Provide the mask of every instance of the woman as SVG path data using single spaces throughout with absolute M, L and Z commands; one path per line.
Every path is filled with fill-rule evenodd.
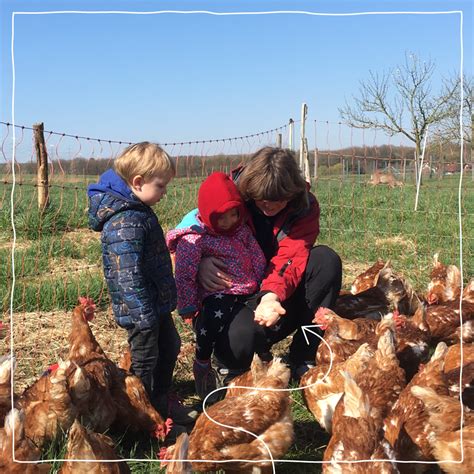
M 289 352 L 289 360 L 294 378 L 298 378 L 314 363 L 316 350 L 320 339 L 310 334 L 306 343 L 301 327 L 311 324 L 315 312 L 319 306 L 332 307 L 340 291 L 342 276 L 342 265 L 339 256 L 327 246 L 313 246 L 319 232 L 319 204 L 302 177 L 293 153 L 279 148 L 265 147 L 254 154 L 248 163 L 233 172 L 233 177 L 245 201 L 251 217 L 249 224 L 254 228 L 256 238 L 266 257 L 267 269 L 258 293 L 236 309 L 237 313 L 228 326 L 224 327 L 215 345 L 215 354 L 221 374 L 228 373 L 227 381 L 249 367 L 255 351 L 263 358 L 271 358 L 270 349 L 273 344 L 285 338 L 295 331 Z M 212 256 L 201 261 L 198 280 L 207 291 L 221 290 L 230 285 L 230 280 L 221 261 Z

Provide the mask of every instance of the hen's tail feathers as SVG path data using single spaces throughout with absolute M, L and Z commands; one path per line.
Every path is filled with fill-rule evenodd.
M 186 461 L 188 458 L 189 442 L 189 437 L 187 433 L 181 433 L 177 439 L 172 451 L 172 455 L 168 459 L 165 455 L 167 461 L 169 462 L 163 462 L 162 465 L 166 465 L 166 472 L 176 474 L 192 474 L 192 467 L 190 462 Z
M 436 347 L 434 352 L 429 362 L 433 362 L 439 360 L 439 361 L 443 360 L 444 361 L 448 348 L 446 343 L 442 342 L 440 342 Z
M 17 443 L 23 438 L 24 434 L 24 420 L 25 416 L 23 411 L 13 408 L 7 415 L 5 418 L 5 423 L 4 428 L 6 433 L 9 438 L 11 438 L 14 431 L 15 439 L 15 443 Z
M 283 386 L 282 388 L 286 388 L 289 383 L 291 373 L 289 367 L 283 362 L 281 358 L 275 358 L 269 366 L 267 373 L 267 377 L 274 377 L 278 378 L 281 382 Z

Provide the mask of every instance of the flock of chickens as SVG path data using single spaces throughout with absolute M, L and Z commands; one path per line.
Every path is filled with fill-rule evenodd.
M 436 255 L 427 294 L 417 295 L 405 279 L 394 272 L 388 262 L 378 261 L 355 280 L 350 293 L 342 291 L 333 309 L 319 308 L 313 321 L 324 330 L 324 337 L 318 348 L 315 365 L 301 378 L 300 385 L 306 405 L 321 427 L 331 435 L 322 463 L 323 472 L 374 473 L 421 472 L 437 464 L 448 473 L 474 473 L 474 323 L 474 279 L 461 291 L 461 276 L 456 266 L 441 264 Z M 40 460 L 43 447 L 61 431 L 68 432 L 67 454 L 60 473 L 84 472 L 119 473 L 131 472 L 124 461 L 104 462 L 118 459 L 111 439 L 103 432 L 118 429 L 148 433 L 163 440 L 170 429 L 170 421 L 162 419 L 150 403 L 139 379 L 128 372 L 125 364 L 115 365 L 97 344 L 88 324 L 94 313 L 94 303 L 84 298 L 73 312 L 69 354 L 66 360 L 51 368 L 33 385 L 15 399 L 15 407 L 11 412 L 10 376 L 11 361 L 7 356 L 0 360 L 0 461 L 0 472 L 49 472 L 48 464 L 20 464 L 12 460 L 12 440 L 14 435 L 17 460 Z M 289 368 L 277 357 L 267 364 L 256 356 L 249 371 L 234 379 L 228 388 L 224 399 L 209 407 L 200 416 L 190 434 L 181 434 L 173 445 L 161 449 L 160 457 L 168 472 L 190 473 L 194 471 L 273 472 L 272 459 L 282 459 L 294 441 Z M 461 456 L 461 437 L 464 450 L 464 461 Z M 72 462 L 76 459 L 89 459 L 89 462 Z
M 62 432 L 68 433 L 66 460 L 59 471 L 63 474 L 76 473 L 126 473 L 131 472 L 125 462 L 107 463 L 68 461 L 73 459 L 108 460 L 120 459 L 115 452 L 113 440 L 103 433 L 110 429 L 137 432 L 148 432 L 152 436 L 163 440 L 171 427 L 170 420 L 164 420 L 151 404 L 140 379 L 110 360 L 97 342 L 89 326 L 89 321 L 93 318 L 95 306 L 89 298 L 80 298 L 80 303 L 72 312 L 72 326 L 69 338 L 70 346 L 68 357 L 48 370 L 20 396 L 14 395 L 14 407 L 11 411 L 11 369 L 13 365 L 9 356 L 0 358 L 0 452 L 0 472 L 33 474 L 49 472 L 51 466 L 46 463 L 23 463 L 12 460 L 12 444 L 14 440 L 16 461 L 33 461 L 41 459 L 43 449 Z

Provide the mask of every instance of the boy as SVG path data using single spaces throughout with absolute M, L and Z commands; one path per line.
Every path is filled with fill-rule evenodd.
M 171 417 L 176 424 L 192 423 L 198 414 L 177 403 L 169 403 L 174 399 L 169 395 L 173 373 L 181 342 L 171 315 L 176 305 L 176 290 L 169 253 L 166 246 L 162 228 L 151 206 L 157 204 L 166 192 L 166 187 L 175 174 L 175 167 L 167 153 L 154 143 L 142 142 L 130 146 L 115 160 L 114 167 L 101 175 L 99 183 L 88 186 L 89 206 L 89 223 L 92 230 L 101 231 L 101 237 L 104 273 L 112 302 L 112 308 L 117 324 L 127 330 L 132 360 L 131 371 L 141 379 L 152 403 L 164 418 Z

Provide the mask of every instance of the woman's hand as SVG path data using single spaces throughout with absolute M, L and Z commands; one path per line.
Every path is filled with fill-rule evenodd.
M 206 291 L 220 291 L 232 286 L 232 278 L 225 272 L 227 269 L 226 265 L 219 259 L 211 256 L 212 257 L 206 257 L 201 259 L 199 266 L 197 280 Z
M 286 310 L 281 306 L 277 296 L 273 293 L 267 293 L 262 297 L 260 302 L 256 309 L 254 319 L 256 323 L 262 326 L 270 327 L 276 324 L 282 315 L 286 314 Z

